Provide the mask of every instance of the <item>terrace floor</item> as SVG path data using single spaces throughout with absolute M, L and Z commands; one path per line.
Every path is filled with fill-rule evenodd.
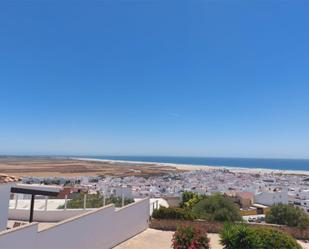
M 143 232 L 132 238 L 115 247 L 114 249 L 146 249 L 144 248 L 151 249 L 171 249 L 171 243 L 173 232 L 157 230 L 153 229 L 148 229 Z M 218 234 L 208 234 L 209 239 L 210 237 L 211 244 L 211 248 L 214 249 L 220 249 L 224 248 L 219 244 L 219 238 Z
M 171 240 L 174 232 L 157 230 L 153 229 L 148 229 L 143 232 L 132 238 L 113 248 L 116 249 L 156 249 L 160 248 L 161 249 L 171 249 Z M 213 234 L 209 233 L 208 236 L 210 240 L 211 249 L 223 249 L 219 242 L 219 235 L 217 234 Z M 309 242 L 298 241 L 303 248 L 304 249 L 309 249 Z

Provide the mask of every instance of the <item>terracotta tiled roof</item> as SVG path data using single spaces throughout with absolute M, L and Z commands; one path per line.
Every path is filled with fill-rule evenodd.
M 18 177 L 6 175 L 7 174 L 0 174 L 0 184 L 7 183 L 16 182 L 20 180 Z
M 252 199 L 254 195 L 252 194 L 254 193 L 248 192 L 237 192 L 237 196 L 241 198 L 248 199 Z

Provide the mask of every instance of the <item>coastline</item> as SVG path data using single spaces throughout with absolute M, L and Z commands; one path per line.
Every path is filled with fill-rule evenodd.
M 256 168 L 237 167 L 225 166 L 221 166 L 203 165 L 181 164 L 172 163 L 150 162 L 137 161 L 115 160 L 107 159 L 87 158 L 71 157 L 70 159 L 85 161 L 102 162 L 113 164 L 118 164 L 151 165 L 158 166 L 171 167 L 175 168 L 179 170 L 191 171 L 202 170 L 226 170 L 237 173 L 258 174 L 274 174 L 297 175 L 304 175 L 309 176 L 309 171 L 297 170 L 284 170 L 278 169 Z
M 148 164 L 143 164 L 135 165 L 127 163 L 113 163 L 89 159 L 85 160 L 75 160 L 68 157 L 8 157 L 4 158 L 0 158 L 0 174 L 12 175 L 20 177 L 70 177 L 93 176 L 115 176 L 119 177 L 132 176 L 142 176 L 161 175 L 163 174 L 179 172 L 175 167 L 171 167 Z

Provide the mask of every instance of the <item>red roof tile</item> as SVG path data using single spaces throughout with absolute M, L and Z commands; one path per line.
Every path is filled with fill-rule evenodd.
M 20 180 L 18 177 L 6 175 L 7 174 L 0 174 L 0 184 L 7 183 L 16 182 Z

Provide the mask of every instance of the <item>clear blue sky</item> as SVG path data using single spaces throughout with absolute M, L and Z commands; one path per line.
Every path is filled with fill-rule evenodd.
M 32 0 L 28 1 L 0 1 L 0 154 L 86 154 L 216 156 L 293 158 L 309 158 L 309 1 L 276 1 L 272 0 L 246 1 L 215 0 L 193 1 L 153 1 L 149 0 L 71 1 Z

